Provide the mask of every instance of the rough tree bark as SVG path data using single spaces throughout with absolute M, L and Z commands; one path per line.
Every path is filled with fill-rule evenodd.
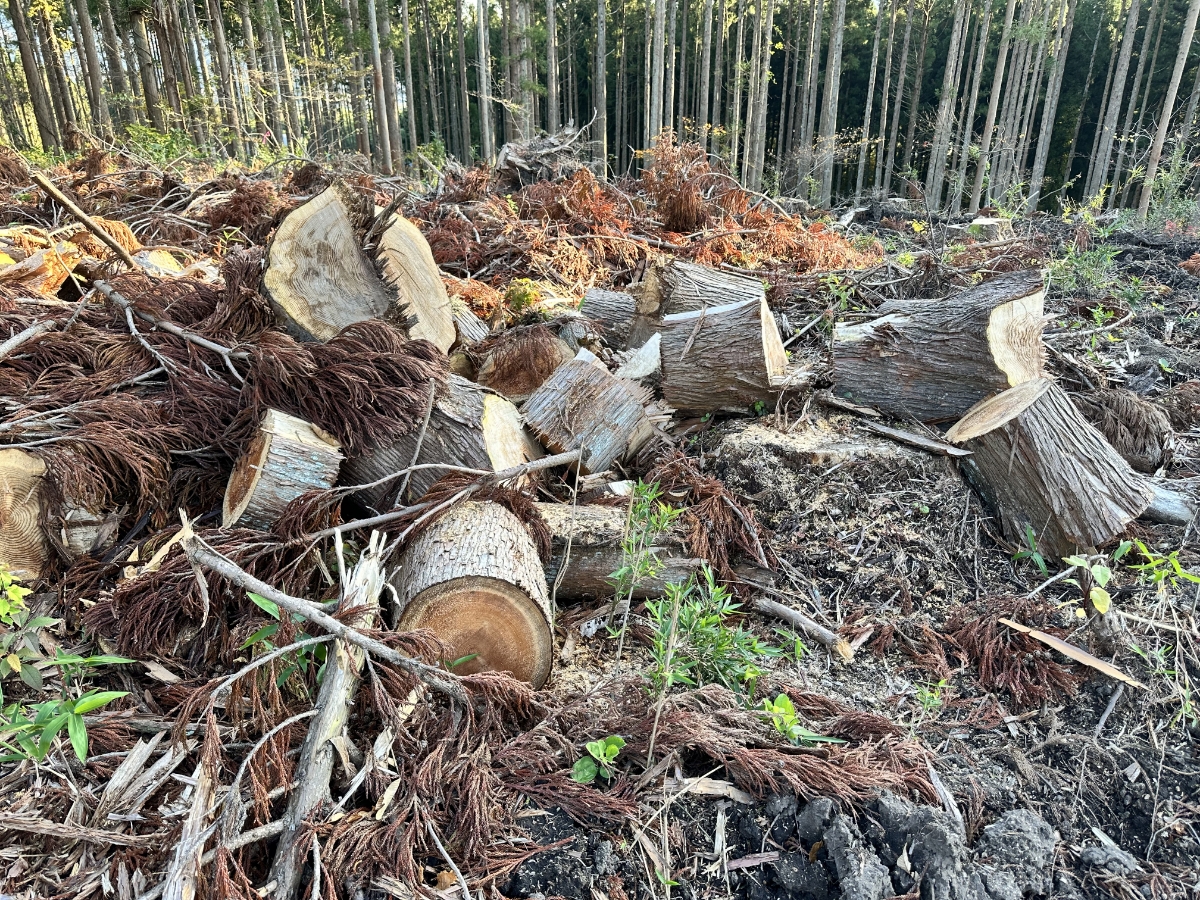
M 1140 0 L 1132 0 L 1126 21 L 1120 52 L 1113 77 L 1111 93 L 1100 134 L 1098 151 L 1092 165 L 1085 193 L 1086 197 L 1094 196 L 1104 187 L 1111 158 L 1114 138 L 1123 98 L 1126 80 L 1140 13 Z
M 1001 88 L 1003 84 L 1016 4 L 1016 0 L 1008 0 L 988 104 L 984 127 L 981 134 L 980 149 L 968 212 L 973 215 L 978 212 L 989 155 L 999 104 L 1002 98 Z
M 854 198 L 856 204 L 862 195 L 868 150 L 871 121 L 873 111 L 875 87 L 883 19 L 885 14 L 885 4 L 880 0 L 878 7 L 873 41 L 862 132 L 860 142 L 859 155 Z
M 547 129 L 550 134 L 556 134 L 560 128 L 560 95 L 557 30 L 554 0 L 546 0 L 547 61 Z
M 30 23 L 21 0 L 9 0 L 9 9 L 16 33 L 18 48 L 42 147 L 47 152 L 60 148 L 61 144 L 53 112 L 38 63 L 34 53 Z

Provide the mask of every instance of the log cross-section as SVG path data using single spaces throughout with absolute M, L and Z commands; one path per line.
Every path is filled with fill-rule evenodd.
M 979 475 L 981 492 L 997 507 L 1007 539 L 1025 547 L 1032 532 L 1037 549 L 1047 558 L 1061 557 L 1099 546 L 1122 532 L 1129 523 L 1148 509 L 1154 492 L 1149 483 L 1136 473 L 1082 416 L 1063 391 L 1048 379 L 1040 378 L 1022 384 L 977 404 L 947 434 L 947 439 L 964 446 L 974 454 L 967 463 Z
M 506 671 L 538 688 L 548 677 L 552 661 L 551 608 L 548 587 L 538 552 L 523 524 L 506 508 L 494 502 L 464 501 L 451 509 L 406 545 L 392 579 L 400 611 L 395 628 L 403 631 L 429 628 L 447 648 L 447 661 L 461 661 L 454 671 L 461 674 L 487 671 Z
M 46 464 L 39 457 L 17 448 L 0 449 L 0 563 L 16 576 L 27 581 L 39 577 L 46 563 L 48 550 L 41 525 L 43 476 L 46 472 Z
M 548 448 L 557 453 L 577 449 L 582 451 L 579 469 L 585 474 L 603 471 L 624 454 L 646 419 L 642 392 L 634 382 L 616 378 L 588 351 L 583 350 L 572 360 L 559 367 L 534 393 L 522 408 L 526 422 Z
M 776 324 L 764 297 L 664 317 L 661 327 L 662 390 L 665 400 L 676 409 L 692 411 L 727 409 L 744 411 L 757 401 L 771 401 L 786 378 L 787 358 Z
M 335 438 L 309 422 L 271 408 L 265 415 L 249 447 L 236 463 L 228 481 L 223 506 L 223 527 L 241 526 L 265 530 L 274 525 L 291 501 L 307 491 L 330 488 L 336 480 L 342 459 L 339 445 Z
M 941 301 L 923 300 L 888 301 L 879 308 L 880 317 L 861 324 L 836 326 L 833 349 L 834 394 L 900 418 L 931 422 L 953 421 L 982 399 L 1043 375 L 1044 350 L 1041 344 L 1044 290 L 1041 274 L 1036 269 L 1004 275 Z

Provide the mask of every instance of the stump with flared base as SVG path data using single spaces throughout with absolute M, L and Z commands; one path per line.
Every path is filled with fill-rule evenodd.
M 228 482 L 223 504 L 223 527 L 238 526 L 263 530 L 271 528 L 291 502 L 307 491 L 331 488 L 336 480 L 342 459 L 339 443 L 331 435 L 309 422 L 271 408 L 267 412 L 251 444 L 235 465 Z
M 1154 491 L 1079 413 L 1067 395 L 1051 380 L 1040 378 L 1024 383 L 975 405 L 947 434 L 947 438 L 973 452 L 970 460 L 980 480 L 981 492 L 997 507 L 1007 539 L 1025 547 L 1032 532 L 1037 550 L 1047 558 L 1059 558 L 1102 545 L 1120 533 L 1149 506 Z
M 839 325 L 834 332 L 833 359 L 834 394 L 899 418 L 930 422 L 953 421 L 982 399 L 1042 375 L 1045 355 L 1041 343 L 1044 288 L 1040 272 L 1032 270 L 1004 275 L 944 300 L 889 301 L 879 308 L 880 317 L 858 325 Z
M 454 507 L 410 542 L 403 552 L 391 582 L 396 591 L 400 611 L 396 623 L 397 630 L 431 629 L 447 649 L 447 662 L 461 660 L 453 671 L 462 674 L 486 671 L 506 671 L 538 689 L 549 675 L 552 660 L 551 607 L 545 575 L 535 545 L 521 522 L 508 509 L 495 503 L 468 501 Z

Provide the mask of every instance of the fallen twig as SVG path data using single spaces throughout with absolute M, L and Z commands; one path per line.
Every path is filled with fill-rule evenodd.
M 752 603 L 755 611 L 782 619 L 805 633 L 839 656 L 845 662 L 852 662 L 855 655 L 848 641 L 791 607 L 775 601 L 759 597 Z M 761 590 L 766 589 L 759 585 L 750 585 Z

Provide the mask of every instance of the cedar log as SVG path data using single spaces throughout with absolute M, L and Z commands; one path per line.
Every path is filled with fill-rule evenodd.
M 409 338 L 428 340 L 445 354 L 456 340 L 455 322 L 450 300 L 428 243 L 417 227 L 402 215 L 395 215 L 380 237 L 377 258 L 384 280 L 397 294 L 407 320 Z
M 43 479 L 46 473 L 46 464 L 37 456 L 16 448 L 0 448 L 0 563 L 15 576 L 25 581 L 37 579 L 46 566 L 48 549 L 41 526 Z
M 956 420 L 976 403 L 999 392 L 1043 375 L 1044 351 L 1041 342 L 1044 289 L 1041 273 L 1033 269 L 1001 276 L 941 301 L 918 300 L 890 301 L 879 307 L 880 317 L 863 324 L 836 326 L 833 347 L 834 394 L 902 419 L 935 422 Z
M 477 383 L 502 394 L 515 403 L 523 402 L 562 364 L 573 358 L 575 352 L 545 324 L 517 327 L 492 335 L 465 353 L 474 365 Z

